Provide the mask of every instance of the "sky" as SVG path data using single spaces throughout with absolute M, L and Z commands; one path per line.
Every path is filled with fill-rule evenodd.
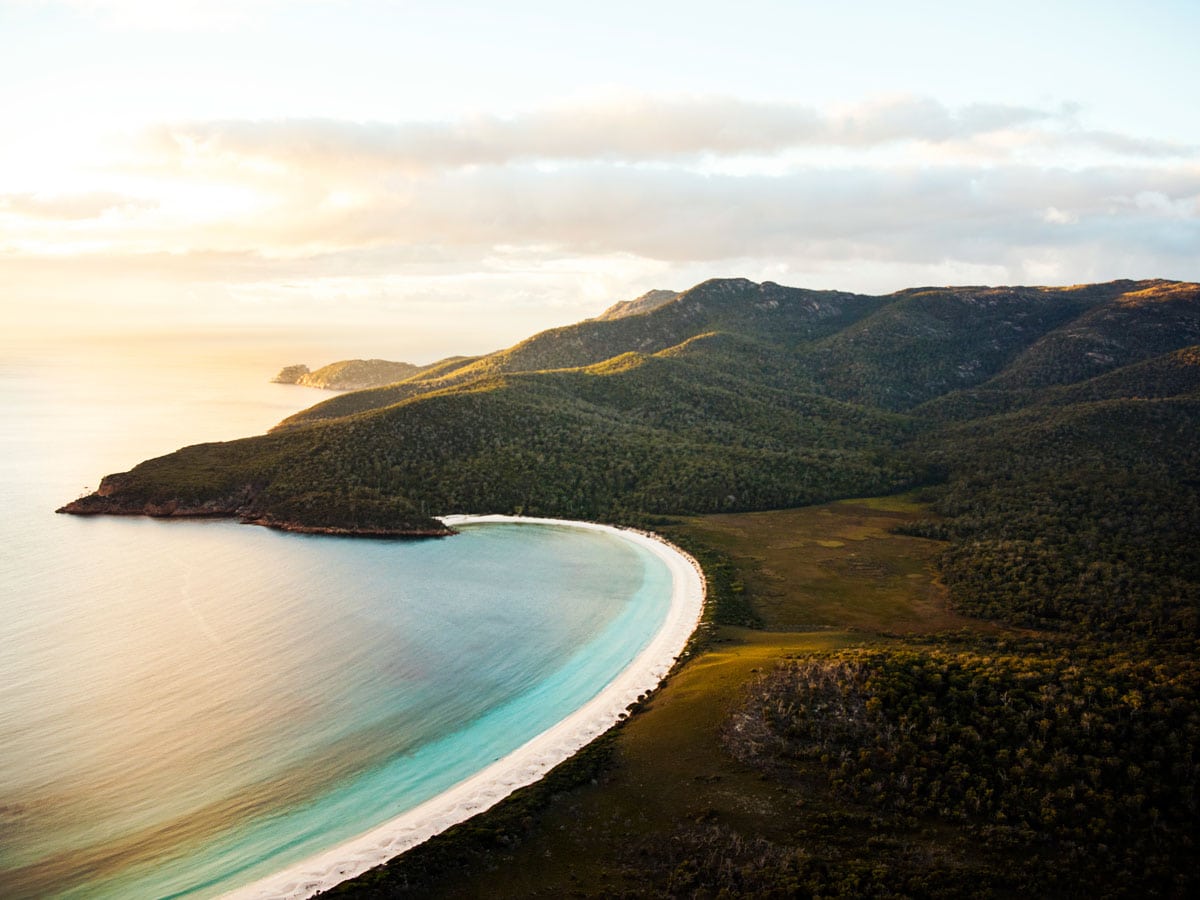
M 579 320 L 653 288 L 683 289 L 711 277 L 744 277 L 796 286 L 882 293 L 927 284 L 1068 284 L 1123 278 L 1200 279 L 1200 2 L 806 2 L 802 0 L 444 3 L 350 0 L 0 0 L 0 301 L 10 334 L 269 335 L 331 356 L 376 356 L 420 362 L 501 348 L 540 329 Z

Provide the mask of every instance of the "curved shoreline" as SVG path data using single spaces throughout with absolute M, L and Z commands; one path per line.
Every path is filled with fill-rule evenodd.
M 271 898 L 306 898 L 375 867 L 476 814 L 485 811 L 521 787 L 531 784 L 617 723 L 640 695 L 657 687 L 679 657 L 698 624 L 703 609 L 706 587 L 699 565 L 691 556 L 654 534 L 589 522 L 495 515 L 442 517 L 446 525 L 498 523 L 544 524 L 608 532 L 649 550 L 667 566 L 673 579 L 670 603 L 663 624 L 635 659 L 591 700 L 511 753 L 435 797 L 353 839 L 221 896 L 243 900 L 267 900 Z

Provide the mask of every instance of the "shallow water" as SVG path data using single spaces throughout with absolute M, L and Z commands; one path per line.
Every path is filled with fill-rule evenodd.
M 84 368 L 74 356 L 9 353 L 0 365 L 0 502 L 0 803 L 0 896 L 154 897 L 214 895 L 345 840 L 430 797 L 515 748 L 590 698 L 635 655 L 666 614 L 670 575 L 649 553 L 607 534 L 531 525 L 478 525 L 451 539 L 413 542 L 335 539 L 285 534 L 229 523 L 57 517 L 51 510 L 106 473 L 189 442 L 250 434 L 328 394 L 264 383 L 269 376 L 225 368 L 212 378 L 184 364 L 148 372 L 101 356 Z

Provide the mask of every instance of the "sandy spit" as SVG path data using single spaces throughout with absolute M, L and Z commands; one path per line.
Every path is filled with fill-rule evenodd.
M 491 807 L 516 790 L 534 782 L 614 725 L 639 695 L 657 687 L 682 652 L 699 621 L 705 598 L 705 583 L 698 564 L 690 556 L 655 535 L 593 523 L 564 520 L 490 515 L 442 517 L 447 525 L 499 522 L 542 524 L 606 531 L 649 549 L 671 570 L 673 586 L 670 606 L 663 625 L 639 655 L 612 682 L 584 706 L 506 756 L 439 795 L 356 838 L 225 895 L 238 900 L 272 900 L 276 898 L 306 898 L 364 872 Z

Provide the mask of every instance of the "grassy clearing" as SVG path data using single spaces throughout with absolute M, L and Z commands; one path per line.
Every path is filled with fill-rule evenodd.
M 921 506 L 908 495 L 847 501 L 793 510 L 700 517 L 687 521 L 686 530 L 732 558 L 741 571 L 756 610 L 768 631 L 805 631 L 830 628 L 870 633 L 920 634 L 963 629 L 990 629 L 985 623 L 956 614 L 947 606 L 947 595 L 933 568 L 933 558 L 944 545 L 934 541 L 891 533 L 894 527 L 924 516 Z
M 842 502 L 786 511 L 691 518 L 660 529 L 683 543 L 708 546 L 731 561 L 763 628 L 716 626 L 704 650 L 683 667 L 604 744 L 602 762 L 515 796 L 494 810 L 406 855 L 389 867 L 343 886 L 338 893 L 355 896 L 390 896 L 402 893 L 443 897 L 669 895 L 689 892 L 686 871 L 672 872 L 674 848 L 715 840 L 760 848 L 804 846 L 806 864 L 817 858 L 832 894 L 852 892 L 871 874 L 855 875 L 862 847 L 871 840 L 874 855 L 919 854 L 924 868 L 972 855 L 970 847 L 938 827 L 900 834 L 872 820 L 872 812 L 831 798 L 819 771 L 798 771 L 782 782 L 734 760 L 721 746 L 721 731 L 753 682 L 784 660 L 841 648 L 889 643 L 891 634 L 917 635 L 964 629 L 996 630 L 950 611 L 930 563 L 942 545 L 934 541 L 891 534 L 893 526 L 928 513 L 910 497 Z

